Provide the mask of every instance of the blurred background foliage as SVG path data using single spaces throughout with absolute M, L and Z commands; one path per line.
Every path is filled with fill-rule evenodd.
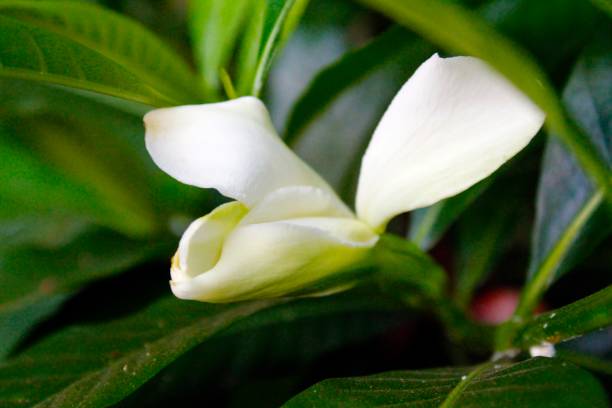
M 218 194 L 181 185 L 157 169 L 144 149 L 142 115 L 153 107 L 221 100 L 229 94 L 260 94 L 270 109 L 276 127 L 291 147 L 328 180 L 348 203 L 353 201 L 360 158 L 375 126 L 396 91 L 429 55 L 473 54 L 488 59 L 548 110 L 548 125 L 530 146 L 493 176 L 456 197 L 394 220 L 390 228 L 430 252 L 449 274 L 455 303 L 468 314 L 474 304 L 503 292 L 517 295 L 526 279 L 535 292 L 522 294 L 518 315 L 527 318 L 536 306 L 549 311 L 567 305 L 610 285 L 612 268 L 610 201 L 606 197 L 612 163 L 612 67 L 610 9 L 608 1 L 556 0 L 481 0 L 413 2 L 419 16 L 398 10 L 410 1 L 297 0 L 286 10 L 282 1 L 257 1 L 101 0 L 96 3 L 119 14 L 89 8 L 85 0 L 54 8 L 54 2 L 2 1 L 0 9 L 0 406 L 28 406 L 41 400 L 50 406 L 76 406 L 87 389 L 86 406 L 202 406 L 202 401 L 215 406 L 277 406 L 321 379 L 396 370 L 472 364 L 491 350 L 468 352 L 445 338 L 444 329 L 430 314 L 410 310 L 366 287 L 339 296 L 282 303 L 232 325 L 234 320 L 270 305 L 262 303 L 214 307 L 173 300 L 167 287 L 169 260 L 186 225 L 225 200 Z M 608 327 L 562 344 L 566 358 L 595 370 L 601 381 L 610 386 L 612 332 Z M 609 294 L 600 310 L 610 320 Z M 491 30 L 478 34 L 479 23 Z M 529 82 L 541 77 L 538 87 Z

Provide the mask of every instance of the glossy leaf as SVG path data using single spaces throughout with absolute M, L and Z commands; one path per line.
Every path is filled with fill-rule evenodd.
M 573 408 L 578 406 L 601 407 L 608 407 L 605 391 L 593 376 L 569 363 L 557 359 L 535 358 L 523 362 L 512 364 L 490 364 L 474 368 L 447 368 L 416 371 L 398 371 L 364 377 L 346 378 L 326 380 L 308 389 L 284 405 L 289 408 L 308 407 L 340 407 L 344 406 L 359 407 L 393 406 L 446 407 L 474 407 L 487 408 L 516 406 Z
M 184 104 L 203 98 L 197 81 L 179 57 L 142 26 L 124 17 L 89 3 L 69 1 L 44 1 L 13 0 L 0 3 L 0 76 L 46 82 L 101 93 L 156 106 Z
M 156 256 L 171 252 L 167 243 L 130 240 L 115 233 L 95 230 L 90 228 L 66 244 L 53 245 L 48 240 L 45 245 L 26 245 L 0 250 L 0 285 L 3 289 L 0 294 L 0 359 L 5 356 L 29 328 L 35 323 L 55 310 L 67 296 L 84 284 L 93 280 L 123 271 L 132 266 Z
M 527 322 L 517 333 L 513 344 L 525 349 L 531 346 L 545 342 L 555 344 L 590 332 L 599 329 L 612 326 L 612 285 L 601 291 L 558 309 L 541 314 Z
M 219 386 L 218 379 L 230 376 L 237 383 L 243 383 L 261 367 L 266 367 L 266 371 L 272 371 L 278 368 L 291 367 L 291 373 L 306 369 L 327 353 L 332 353 L 344 347 L 356 346 L 377 336 L 406 324 L 413 317 L 400 302 L 395 302 L 375 291 L 363 288 L 328 297 L 300 299 L 265 310 L 242 320 L 220 335 L 202 344 L 173 363 L 121 404 L 122 407 L 163 406 L 175 403 L 178 394 L 184 400 L 206 393 Z M 283 391 L 275 389 L 279 396 L 277 406 L 292 395 L 283 396 Z M 197 377 L 192 376 L 194 372 L 198 373 Z
M 604 191 L 594 185 L 580 168 L 574 157 L 554 138 L 550 138 L 544 155 L 537 197 L 537 207 L 536 220 L 533 233 L 532 256 L 529 267 L 529 279 L 533 280 L 545 274 L 545 286 L 549 285 L 573 266 L 580 257 L 585 255 L 599 242 L 612 231 L 612 219 L 603 212 Z M 590 52 L 582 58 L 576 67 L 564 92 L 564 99 L 572 114 L 588 134 L 592 142 L 606 159 L 610 169 L 612 169 L 612 113 L 609 108 L 611 100 L 608 90 L 612 88 L 612 58 L 608 48 L 601 48 Z
M 554 133 L 570 148 L 580 164 L 597 183 L 607 189 L 610 183 L 608 167 L 594 145 L 574 124 L 565 114 L 564 109 L 545 75 L 535 62 L 518 47 L 492 29 L 489 25 L 472 13 L 451 2 L 446 2 L 439 0 L 361 0 L 363 2 L 436 43 L 451 51 L 474 56 L 483 59 L 511 81 L 547 113 L 547 127 Z
M 48 337 L 7 362 L 0 364 L 0 404 L 7 408 L 31 406 L 35 404 L 40 407 L 57 407 L 74 406 L 105 407 L 119 401 L 134 390 L 183 353 L 242 318 L 266 307 L 269 303 L 245 303 L 228 306 L 216 306 L 181 301 L 171 297 L 164 297 L 142 310 L 127 317 L 104 323 L 71 326 Z
M 190 5 L 189 22 L 192 46 L 196 62 L 209 92 L 218 92 L 221 86 L 219 75 L 221 69 L 227 67 L 229 61 L 236 48 L 240 33 L 249 14 L 253 12 L 255 1 L 249 0 L 236 1 L 214 0 L 191 0 Z

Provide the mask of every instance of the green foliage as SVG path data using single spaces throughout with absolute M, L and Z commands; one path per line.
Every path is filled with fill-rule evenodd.
M 191 73 L 180 58 L 143 27 L 124 17 L 88 3 L 68 1 L 3 1 L 0 5 L 0 50 L 0 76 L 39 81 L 102 93 L 155 106 L 162 106 L 193 102 L 202 97 Z
M 541 342 L 556 343 L 585 334 L 594 330 L 612 325 L 612 285 L 592 295 L 565 306 L 559 309 L 544 313 L 528 321 L 517 333 L 513 343 L 522 347 L 526 347 L 540 344 Z
M 612 231 L 612 221 L 606 211 L 602 209 L 605 192 L 602 188 L 593 185 L 572 156 L 557 140 L 550 138 L 544 156 L 537 200 L 537 218 L 534 228 L 532 257 L 529 269 L 529 279 L 536 279 L 541 275 L 546 275 L 546 284 L 549 285 L 570 269 L 580 255 L 584 256 Z M 612 147 L 609 143 L 612 112 L 605 106 L 610 103 L 606 89 L 612 88 L 612 56 L 610 47 L 598 43 L 595 49 L 591 49 L 577 64 L 564 92 L 564 99 L 571 113 L 586 132 L 592 142 L 606 159 L 608 166 L 612 169 Z
M 265 307 L 266 303 L 243 304 L 226 307 L 219 307 L 185 303 L 172 298 L 163 298 L 139 313 L 103 324 L 69 327 L 39 343 L 9 362 L 0 365 L 0 400 L 7 408 L 36 405 L 48 407 L 75 406 L 107 406 L 120 400 L 181 354 L 228 326 L 235 321 Z M 35 378 L 30 377 L 32 372 L 38 373 Z
M 367 406 L 390 405 L 507 407 L 511 406 L 608 407 L 603 388 L 595 377 L 570 363 L 608 375 L 611 362 L 589 353 L 576 353 L 559 344 L 556 359 L 524 358 L 531 346 L 560 343 L 612 325 L 612 289 L 605 273 L 609 272 L 611 141 L 610 116 L 611 62 L 608 1 L 533 0 L 359 0 L 367 9 L 339 0 L 192 0 L 184 10 L 178 2 L 157 3 L 154 10 L 147 0 L 106 2 L 115 12 L 86 1 L 0 0 L 0 378 L 0 406 L 141 406 L 178 403 L 188 384 L 216 405 L 210 384 L 222 383 L 238 393 L 224 402 L 240 407 L 270 393 L 275 404 L 318 382 L 288 402 L 287 406 Z M 289 116 L 283 126 L 285 141 L 326 178 L 348 203 L 352 202 L 362 154 L 377 123 L 399 87 L 438 48 L 484 59 L 534 100 L 547 113 L 547 136 L 543 155 L 537 144 L 493 176 L 457 196 L 413 213 L 408 227 L 400 221 L 392 224 L 398 234 L 383 234 L 365 265 L 363 287 L 332 297 L 216 305 L 180 301 L 168 295 L 165 272 L 178 237 L 190 221 L 223 201 L 218 194 L 182 186 L 154 167 L 143 145 L 142 115 L 151 108 L 221 100 L 247 94 L 265 99 L 276 93 Z M 303 61 L 320 57 L 303 52 L 304 45 L 287 41 L 305 14 L 310 20 L 300 27 L 299 42 L 335 40 L 345 52 L 310 78 L 298 78 L 301 72 L 281 72 L 283 79 L 266 84 L 274 59 L 285 46 Z M 488 327 L 472 321 L 469 311 L 474 292 L 486 282 L 516 285 L 527 274 L 518 309 L 507 324 Z M 394 354 L 399 343 L 430 366 L 440 360 L 460 367 L 390 372 L 372 376 L 330 379 L 417 365 Z M 376 356 L 377 364 L 363 365 L 370 342 L 375 335 L 390 356 Z M 431 315 L 438 320 L 449 345 L 417 325 Z M 505 276 L 495 272 L 500 260 L 516 256 L 521 267 Z M 104 295 L 87 299 L 77 319 L 71 318 L 74 298 L 98 290 Z M 532 312 L 551 288 L 550 310 L 535 317 Z M 467 367 L 490 356 L 494 348 L 509 359 Z M 181 55 L 192 55 L 199 77 Z M 186 24 L 191 46 L 178 33 Z M 267 376 L 282 365 L 281 380 Z M 350 363 L 336 358 L 339 351 L 350 355 Z M 325 36 L 309 36 L 309 30 L 324 30 Z M 175 52 L 158 37 L 172 39 Z M 164 292 L 147 293 L 150 283 Z M 273 384 L 272 389 L 259 389 L 265 380 Z M 246 383 L 251 374 L 263 382 Z M 119 285 L 104 286 L 109 276 Z M 531 165 L 542 160 L 539 173 Z
M 6 354 L 15 342 L 29 327 L 43 316 L 52 312 L 59 301 L 84 284 L 92 280 L 122 271 L 145 260 L 167 251 L 168 246 L 158 242 L 134 241 L 108 231 L 99 231 L 89 228 L 65 245 L 23 245 L 16 248 L 0 250 L 0 261 L 3 270 L 11 273 L 0 273 L 0 285 L 4 288 L 0 296 L 0 315 L 5 333 L 0 339 L 0 357 Z
M 604 391 L 592 375 L 568 363 L 556 359 L 536 358 L 514 364 L 499 363 L 469 368 L 450 368 L 415 371 L 398 371 L 363 377 L 326 380 L 312 387 L 288 402 L 284 407 L 337 407 L 349 405 L 353 407 L 367 407 L 397 405 L 416 405 L 424 407 L 505 407 L 514 406 L 547 407 L 551 406 L 572 408 L 580 406 L 599 407 L 608 407 Z

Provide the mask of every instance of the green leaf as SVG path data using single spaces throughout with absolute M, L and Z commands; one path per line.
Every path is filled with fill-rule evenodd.
M 211 93 L 218 93 L 221 85 L 219 74 L 221 69 L 226 68 L 236 47 L 240 32 L 242 30 L 249 13 L 253 13 L 255 1 L 249 0 L 234 1 L 216 0 L 191 0 L 189 14 L 189 24 L 194 56 L 207 89 Z
M 612 376 L 612 361 L 599 358 L 591 355 L 562 348 L 558 348 L 556 351 L 556 356 L 577 365 L 594 372 L 604 374 L 608 376 Z
M 301 299 L 267 309 L 242 320 L 228 330 L 199 346 L 191 352 L 187 353 L 145 385 L 120 405 L 125 407 L 165 406 L 171 404 L 178 395 L 201 395 L 218 386 L 220 377 L 230 376 L 234 383 L 242 384 L 251 377 L 250 373 L 264 366 L 268 372 L 280 367 L 291 367 L 291 372 L 296 373 L 311 366 L 318 358 L 343 347 L 359 344 L 396 327 L 400 327 L 413 317 L 404 305 L 367 288 L 361 288 L 333 296 Z M 280 394 L 277 406 L 293 394 L 283 395 L 281 391 L 276 390 Z M 199 372 L 197 378 L 192 375 L 195 371 Z
M 587 333 L 602 328 L 612 326 L 612 285 L 601 291 L 558 309 L 541 314 L 525 323 L 517 332 L 512 344 L 524 349 L 544 342 L 555 344 Z
M 197 86 L 198 82 L 180 58 L 140 24 L 90 3 L 69 1 L 43 1 L 12 0 L 0 2 L 0 76 L 46 82 L 110 95 L 155 106 L 177 105 L 190 103 L 201 99 L 202 95 Z
M 415 245 L 399 237 L 389 234 L 383 234 L 374 248 L 374 255 L 379 271 L 379 277 L 381 284 L 393 293 L 398 293 L 402 298 L 406 294 L 424 295 L 428 298 L 438 299 L 442 297 L 447 281 L 445 273 L 437 263 Z
M 529 220 L 529 214 L 526 207 L 520 202 L 521 198 L 530 196 L 531 190 L 531 181 L 526 173 L 522 172 L 515 174 L 500 174 L 494 181 L 492 186 L 469 207 L 458 221 L 456 231 L 456 265 L 455 274 L 456 278 L 455 293 L 458 303 L 464 307 L 468 306 L 476 289 L 485 281 L 508 245 L 514 238 L 517 227 Z M 525 168 L 525 162 L 521 161 L 519 165 Z
M 89 281 L 117 273 L 152 257 L 170 253 L 169 243 L 131 240 L 112 232 L 89 228 L 67 244 L 54 245 L 47 241 L 44 245 L 28 245 L 0 250 L 0 285 L 3 289 L 0 294 L 0 359 L 5 356 L 29 328 L 35 323 L 55 310 L 68 294 Z
M 416 40 L 402 28 L 392 28 L 362 48 L 349 52 L 317 75 L 295 105 L 290 115 L 285 136 L 287 142 L 337 190 L 346 201 L 350 202 L 354 194 L 361 156 L 369 141 L 375 126 L 398 89 L 414 71 L 433 51 L 428 45 Z
M 398 54 L 408 49 L 420 51 L 411 46 L 414 39 L 410 34 L 400 27 L 394 27 L 377 37 L 364 47 L 347 53 L 334 63 L 320 72 L 311 83 L 309 87 L 294 105 L 286 126 L 285 135 L 286 144 L 292 145 L 296 143 L 304 133 L 306 127 L 320 115 L 343 93 L 368 76 L 375 70 L 380 69 L 380 66 L 397 57 Z M 412 57 L 416 60 L 421 60 L 427 57 L 427 51 L 422 52 L 422 59 L 418 56 Z
M 466 210 L 475 199 L 487 189 L 494 178 L 489 177 L 460 194 L 438 203 L 432 206 L 416 210 L 411 213 L 410 224 L 408 235 L 409 239 L 424 250 L 428 250 L 434 246 L 444 234 L 455 220 Z
M 610 173 L 607 165 L 595 147 L 567 116 L 563 107 L 543 72 L 533 60 L 523 51 L 504 37 L 495 32 L 489 25 L 472 13 L 452 3 L 439 0 L 360 0 L 363 2 L 436 43 L 454 52 L 469 54 L 483 59 L 511 81 L 547 113 L 547 123 L 549 130 L 558 136 L 572 151 L 581 165 L 596 182 L 606 190 L 610 188 Z
M 602 10 L 610 17 L 612 17 L 612 1 L 610 0 L 591 0 L 591 2 L 597 6 Z
M 416 371 L 398 371 L 364 377 L 346 378 L 326 380 L 308 389 L 284 405 L 289 408 L 308 407 L 340 407 L 344 406 L 359 407 L 394 406 L 443 407 L 475 407 L 486 408 L 519 406 L 524 407 L 554 407 L 562 408 L 589 407 L 608 407 L 605 391 L 593 376 L 569 363 L 557 359 L 535 358 L 523 362 L 512 364 L 502 363 L 485 365 L 474 368 L 447 368 Z
M 263 88 L 266 77 L 269 71 L 274 57 L 282 44 L 287 38 L 295 27 L 307 3 L 307 0 L 265 0 L 266 4 L 261 26 L 261 30 L 258 36 L 259 42 L 251 92 L 252 95 L 259 96 Z
M 7 179 L 6 183 L 23 184 L 18 188 L 0 188 L 3 204 L 12 196 L 13 217 L 31 216 L 33 212 L 40 216 L 83 218 L 95 223 L 107 226 L 133 236 L 145 236 L 167 225 L 168 219 L 179 214 L 199 215 L 209 207 L 206 203 L 214 194 L 178 183 L 155 166 L 144 146 L 142 116 L 145 111 L 131 109 L 139 107 L 134 104 L 117 108 L 108 104 L 108 100 L 98 101 L 74 93 L 69 90 L 29 81 L 0 79 L 0 113 L 5 126 L 0 123 L 0 144 L 8 143 L 13 153 L 7 151 L 1 155 L 0 168 L 24 156 L 16 165 L 21 169 L 0 173 L 0 179 L 11 173 L 15 179 Z M 0 219 L 8 208 L 0 206 Z M 33 170 L 28 170 L 30 160 L 35 162 Z M 63 145 L 72 146 L 70 152 L 63 149 Z M 63 188 L 68 183 L 73 187 Z
M 164 297 L 142 310 L 127 317 L 103 323 L 73 326 L 51 335 L 9 361 L 0 364 L 0 404 L 7 408 L 31 406 L 48 407 L 84 406 L 91 407 L 106 407 L 121 400 L 186 351 L 229 326 L 236 321 L 269 306 L 271 302 L 245 303 L 223 306 L 181 301 L 171 297 Z
M 538 191 L 536 220 L 533 233 L 532 254 L 529 267 L 529 280 L 541 279 L 540 276 L 545 276 L 545 286 L 549 285 L 565 273 L 612 231 L 612 219 L 607 218 L 603 206 L 605 192 L 593 184 L 581 169 L 572 155 L 554 138 L 550 138 L 545 152 Z M 592 142 L 606 158 L 609 168 L 612 168 L 612 130 L 610 126 L 612 112 L 607 108 L 612 100 L 606 90 L 612 88 L 612 59 L 609 46 L 603 49 L 592 50 L 579 61 L 564 91 L 564 100 L 575 118 L 586 131 Z

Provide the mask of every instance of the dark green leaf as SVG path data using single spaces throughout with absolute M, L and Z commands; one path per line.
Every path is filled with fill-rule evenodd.
M 171 297 L 164 297 L 141 311 L 124 318 L 104 323 L 72 326 L 54 334 L 10 360 L 0 365 L 0 405 L 7 408 L 31 406 L 35 404 L 40 407 L 106 407 L 121 400 L 186 351 L 240 319 L 270 305 L 270 302 L 246 303 L 224 306 L 217 306 L 181 301 Z
M 558 348 L 556 351 L 556 356 L 588 370 L 607 375 L 612 377 L 612 361 L 596 357 L 591 355 L 570 350 L 562 348 Z
M 593 144 L 574 124 L 566 115 L 563 107 L 541 69 L 525 52 L 496 32 L 487 24 L 472 13 L 452 3 L 439 0 L 360 0 L 451 51 L 472 55 L 486 61 L 511 81 L 546 112 L 548 128 L 560 138 L 573 152 L 580 164 L 597 183 L 608 190 L 610 182 L 608 166 Z
M 477 197 L 491 184 L 492 178 L 489 177 L 460 194 L 429 207 L 418 209 L 411 213 L 410 226 L 408 237 L 417 245 L 424 250 L 427 250 L 434 246 L 447 230 L 450 226 Z
M 605 202 L 603 190 L 595 186 L 581 169 L 575 159 L 557 139 L 550 138 L 545 152 L 538 190 L 536 220 L 533 233 L 532 255 L 529 267 L 529 280 L 544 280 L 543 284 L 548 286 L 570 269 L 583 256 L 591 250 L 612 231 L 612 220 L 603 207 Z M 579 61 L 564 92 L 564 99 L 573 116 L 586 131 L 592 142 L 606 159 L 609 167 L 612 168 L 612 111 L 609 107 L 612 100 L 608 89 L 612 89 L 612 55 L 608 46 L 592 50 Z
M 302 299 L 270 308 L 242 320 L 227 331 L 204 343 L 161 372 L 134 395 L 123 402 L 120 406 L 135 407 L 172 404 L 177 395 L 201 395 L 221 385 L 217 379 L 228 376 L 240 384 L 248 380 L 251 374 L 266 366 L 266 371 L 288 368 L 294 373 L 308 367 L 325 353 L 333 352 L 344 346 L 355 345 L 407 322 L 412 316 L 401 303 L 393 301 L 377 292 L 364 288 L 328 297 Z M 276 406 L 288 398 L 291 394 L 281 397 Z M 194 371 L 198 371 L 198 377 L 193 376 Z
M 13 0 L 0 3 L 0 76 L 45 82 L 92 91 L 157 106 L 184 104 L 201 99 L 197 81 L 179 57 L 142 26 L 124 17 L 89 3 L 69 1 L 44 1 Z
M 555 407 L 562 408 L 589 407 L 608 407 L 605 391 L 593 376 L 569 363 L 556 359 L 536 358 L 513 364 L 491 364 L 473 368 L 453 368 L 392 372 L 365 377 L 326 380 L 308 389 L 285 404 L 285 407 L 365 407 L 388 406 L 448 407 L 477 407 L 481 408 L 510 407 Z
M 545 342 L 554 344 L 599 329 L 612 326 L 612 285 L 592 295 L 556 310 L 541 314 L 529 321 L 518 330 L 513 344 L 519 347 L 525 348 Z
M 67 295 L 87 282 L 122 271 L 151 257 L 169 253 L 168 244 L 137 241 L 130 240 L 115 233 L 89 229 L 67 244 L 54 245 L 48 241 L 43 245 L 20 246 L 0 251 L 0 285 L 3 289 L 0 293 L 0 349 L 0 358 L 4 357 L 29 328 L 39 320 L 54 311 Z
M 458 302 L 463 306 L 468 306 L 474 292 L 485 280 L 491 272 L 497 261 L 514 237 L 516 229 L 528 219 L 527 209 L 522 202 L 525 198 L 531 196 L 529 178 L 525 173 L 520 173 L 516 176 L 505 174 L 498 176 L 491 187 L 470 206 L 459 220 L 457 227 L 456 247 L 457 259 L 455 274 L 456 278 L 455 292 Z
M 442 296 L 445 289 L 446 281 L 446 274 L 435 261 L 412 243 L 401 238 L 388 234 L 384 234 L 380 238 L 374 250 L 374 255 L 379 269 L 379 274 L 382 284 L 393 293 L 397 293 L 403 298 L 406 294 L 423 295 L 429 298 L 438 299 Z

